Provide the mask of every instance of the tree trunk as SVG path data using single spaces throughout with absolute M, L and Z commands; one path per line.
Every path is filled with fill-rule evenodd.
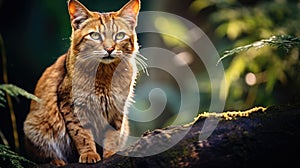
M 184 125 L 155 130 L 144 134 L 142 138 L 135 144 L 126 150 L 125 153 L 136 156 L 145 154 L 143 149 L 159 149 L 165 145 L 174 136 L 187 130 L 191 126 L 191 128 L 184 138 L 178 143 L 167 151 L 152 156 L 144 157 L 129 157 L 117 155 L 95 164 L 81 164 L 77 163 L 65 165 L 65 168 L 82 168 L 86 167 L 90 168 L 113 167 L 141 167 L 145 168 L 149 167 L 198 167 L 205 168 L 218 167 L 222 168 L 243 167 L 257 167 L 265 166 L 269 167 L 278 166 L 286 167 L 297 163 L 300 140 L 300 105 L 292 106 L 275 106 L 267 108 L 254 108 L 250 110 L 242 112 L 234 112 L 212 113 L 200 114 L 198 118 L 190 125 Z M 201 130 L 206 119 L 212 119 L 219 118 L 220 120 L 216 128 L 210 136 L 205 140 L 199 140 L 199 135 L 204 134 Z M 40 165 L 40 167 L 54 167 L 48 164 L 46 165 Z M 159 138 L 152 137 L 159 134 Z

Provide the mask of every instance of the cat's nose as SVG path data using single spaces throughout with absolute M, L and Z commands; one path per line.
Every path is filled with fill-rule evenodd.
M 115 48 L 113 47 L 108 47 L 104 49 L 108 52 L 109 55 L 113 52 Z

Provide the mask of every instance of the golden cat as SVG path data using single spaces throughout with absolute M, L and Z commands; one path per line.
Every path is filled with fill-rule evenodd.
M 33 160 L 40 162 L 50 162 L 56 165 L 64 165 L 71 162 L 90 163 L 94 163 L 101 160 L 99 153 L 102 154 L 102 158 L 106 158 L 119 151 L 124 144 L 129 133 L 129 128 L 127 118 L 127 109 L 131 102 L 137 72 L 135 56 L 138 50 L 137 35 L 136 37 L 135 29 L 137 22 L 137 18 L 140 8 L 140 0 L 131 0 L 117 12 L 100 13 L 89 11 L 86 7 L 76 0 L 68 0 L 68 8 L 72 29 L 71 42 L 70 47 L 67 53 L 58 58 L 56 62 L 45 70 L 38 82 L 35 89 L 35 95 L 43 101 L 39 102 L 31 101 L 30 111 L 24 123 L 24 130 L 27 150 Z M 97 151 L 95 141 L 103 147 L 103 151 Z

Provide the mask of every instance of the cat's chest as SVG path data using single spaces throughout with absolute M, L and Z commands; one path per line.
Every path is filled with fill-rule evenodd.
M 74 76 L 75 78 L 72 83 L 73 97 L 75 101 L 75 105 L 78 104 L 86 105 L 90 109 L 93 111 L 99 109 L 103 110 L 112 109 L 123 109 L 126 103 L 127 99 L 131 96 L 132 88 L 132 83 L 134 79 L 133 68 L 127 64 L 120 63 L 107 65 L 99 64 L 98 67 L 91 72 L 88 68 L 81 68 L 77 70 Z

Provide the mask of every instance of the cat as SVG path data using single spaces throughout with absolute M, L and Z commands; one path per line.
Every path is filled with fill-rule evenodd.
M 140 7 L 140 0 L 131 0 L 118 11 L 114 12 L 101 13 L 88 10 L 83 4 L 76 0 L 68 0 L 68 8 L 72 30 L 71 41 L 70 47 L 66 54 L 59 57 L 54 64 L 47 68 L 38 81 L 34 92 L 36 96 L 40 98 L 41 102 L 32 101 L 30 105 L 30 111 L 24 123 L 25 143 L 26 150 L 32 160 L 43 163 L 47 162 L 59 166 L 74 162 L 85 163 L 95 163 L 101 160 L 109 157 L 122 149 L 129 134 L 129 127 L 127 115 L 129 107 L 132 101 L 136 77 L 137 75 L 136 57 L 139 47 L 137 41 L 137 36 L 135 30 Z M 103 147 L 103 151 L 97 152 L 97 144 Z

